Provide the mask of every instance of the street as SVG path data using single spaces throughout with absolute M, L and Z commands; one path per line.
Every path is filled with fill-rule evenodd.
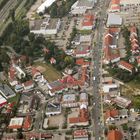
M 103 132 L 102 128 L 104 127 L 101 122 L 101 118 L 103 114 L 102 115 L 100 104 L 102 104 L 102 103 L 99 90 L 100 88 L 100 77 L 101 65 L 102 45 L 103 36 L 104 30 L 104 25 L 103 21 L 105 17 L 106 19 L 106 12 L 104 11 L 107 11 L 108 5 L 110 1 L 111 0 L 105 1 L 107 0 L 103 0 L 99 2 L 98 3 L 99 7 L 102 9 L 99 16 L 98 17 L 98 22 L 97 33 L 97 37 L 96 42 L 93 43 L 93 74 L 92 79 L 93 77 L 93 116 L 94 124 L 93 128 L 95 128 L 94 130 L 95 136 L 95 140 L 100 140 L 103 133 Z

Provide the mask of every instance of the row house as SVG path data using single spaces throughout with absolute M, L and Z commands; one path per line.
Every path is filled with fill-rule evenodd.
M 117 38 L 114 33 L 110 32 L 110 30 L 108 30 L 104 37 L 104 47 L 103 45 L 104 49 L 104 56 L 103 61 L 105 64 L 114 63 L 120 61 L 120 53 L 118 48 L 117 47 Z
M 131 64 L 127 62 L 122 60 L 122 62 L 121 60 L 118 64 L 118 67 L 127 71 L 131 73 L 134 71 L 134 66 Z
M 131 46 L 131 50 L 132 54 L 139 54 L 140 50 L 138 39 L 137 30 L 138 29 L 134 26 L 133 25 L 130 29 L 130 38 Z

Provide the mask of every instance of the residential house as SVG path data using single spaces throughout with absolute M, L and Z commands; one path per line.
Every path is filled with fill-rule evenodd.
M 127 62 L 122 60 L 122 62 L 121 60 L 118 64 L 118 67 L 127 71 L 131 73 L 134 71 L 134 66 L 131 64 Z
M 140 49 L 138 40 L 137 29 L 135 26 L 132 26 L 130 29 L 130 38 L 131 46 L 131 50 L 132 54 L 139 54 L 140 53 Z
M 120 61 L 120 53 L 118 48 L 117 47 L 117 36 L 114 32 L 113 34 L 111 29 L 109 30 L 108 30 L 104 37 L 104 54 L 103 61 L 105 64 L 114 63 Z
M 27 92 L 33 90 L 34 86 L 34 83 L 31 79 L 30 81 L 26 81 L 26 82 L 22 84 L 24 88 L 24 92 Z
M 32 67 L 31 71 L 32 77 L 34 81 L 39 81 L 42 77 L 42 75 L 39 70 L 38 70 L 34 67 Z
M 114 103 L 116 103 L 119 107 L 124 108 L 129 108 L 132 102 L 130 102 L 132 101 L 123 97 L 117 96 L 117 97 L 113 99 Z
M 115 12 L 120 12 L 120 0 L 111 0 L 109 7 L 108 12 L 114 13 Z
M 92 30 L 94 26 L 95 22 L 95 18 L 94 15 L 88 14 L 87 13 L 84 17 L 83 22 L 82 20 L 82 25 L 81 29 L 84 30 Z
M 75 57 L 77 58 L 84 57 L 88 57 L 86 58 L 90 57 L 91 53 L 90 50 L 90 46 L 84 45 L 80 45 L 76 47 L 75 53 Z
M 69 125 L 72 126 L 76 126 L 74 125 L 81 126 L 87 126 L 89 124 L 89 120 L 88 109 L 86 105 L 82 104 L 80 107 L 79 111 L 79 115 L 75 117 L 69 118 Z
M 61 108 L 61 104 L 59 103 L 54 103 L 48 102 L 46 108 L 46 110 L 45 115 L 48 116 L 54 115 L 61 114 L 61 110 L 62 112 Z
M 105 113 L 105 120 L 106 124 L 110 124 L 115 122 L 115 118 L 118 118 L 119 114 L 119 110 L 115 109 L 111 109 L 113 110 L 107 110 Z
M 75 130 L 73 134 L 74 140 L 88 140 L 89 138 L 88 131 L 86 129 L 83 129 L 79 130 Z
M 67 94 L 63 95 L 61 103 L 63 107 L 77 107 L 78 106 L 78 102 L 76 98 L 76 95 L 74 94 Z
M 85 58 L 78 58 L 76 59 L 76 63 L 77 65 L 86 66 L 90 66 L 91 62 L 88 60 L 83 59 Z
M 17 95 L 15 93 L 7 84 L 4 84 L 0 83 L 0 93 L 4 98 L 8 99 Z
M 54 81 L 50 83 L 47 84 L 49 91 L 50 96 L 53 96 L 57 93 L 61 93 L 62 91 L 66 91 L 67 89 L 66 83 L 65 85 L 61 80 L 57 80 L 55 81 Z
M 123 138 L 123 134 L 118 130 L 111 130 L 108 132 L 107 139 L 108 140 L 122 140 Z
M 52 35 L 57 34 L 59 30 L 61 23 L 60 19 L 58 19 L 54 18 L 56 19 L 46 18 L 45 19 L 41 19 L 30 21 L 30 32 L 33 32 L 35 34 Z

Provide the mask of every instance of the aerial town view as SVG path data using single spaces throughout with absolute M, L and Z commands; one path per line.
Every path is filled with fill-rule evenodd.
M 140 0 L 0 0 L 0 140 L 140 140 Z

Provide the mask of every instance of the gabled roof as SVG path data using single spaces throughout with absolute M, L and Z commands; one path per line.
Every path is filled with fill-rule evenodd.
M 86 16 L 85 14 L 84 19 L 82 23 L 82 26 L 93 26 L 94 16 L 89 14 L 87 15 Z
M 131 70 L 135 67 L 133 65 L 127 62 L 122 60 L 122 61 L 119 62 L 119 65 L 121 65 L 126 68 Z
M 75 130 L 73 136 L 74 134 L 74 138 L 79 137 L 88 137 L 88 133 L 87 130 L 83 129 L 81 130 Z
M 26 116 L 25 120 L 23 124 L 23 128 L 27 130 L 31 127 L 31 117 L 30 116 Z
M 30 86 L 34 84 L 32 80 L 28 81 L 26 81 L 26 82 L 22 84 L 26 87 Z
M 112 130 L 108 132 L 107 139 L 110 140 L 122 140 L 123 136 L 121 132 L 117 130 Z
M 107 46 L 112 45 L 113 41 L 113 35 L 108 31 L 104 38 L 104 46 Z
M 119 115 L 119 111 L 115 109 L 111 110 L 107 110 L 105 114 L 105 117 L 106 119 L 111 117 L 115 117 Z

